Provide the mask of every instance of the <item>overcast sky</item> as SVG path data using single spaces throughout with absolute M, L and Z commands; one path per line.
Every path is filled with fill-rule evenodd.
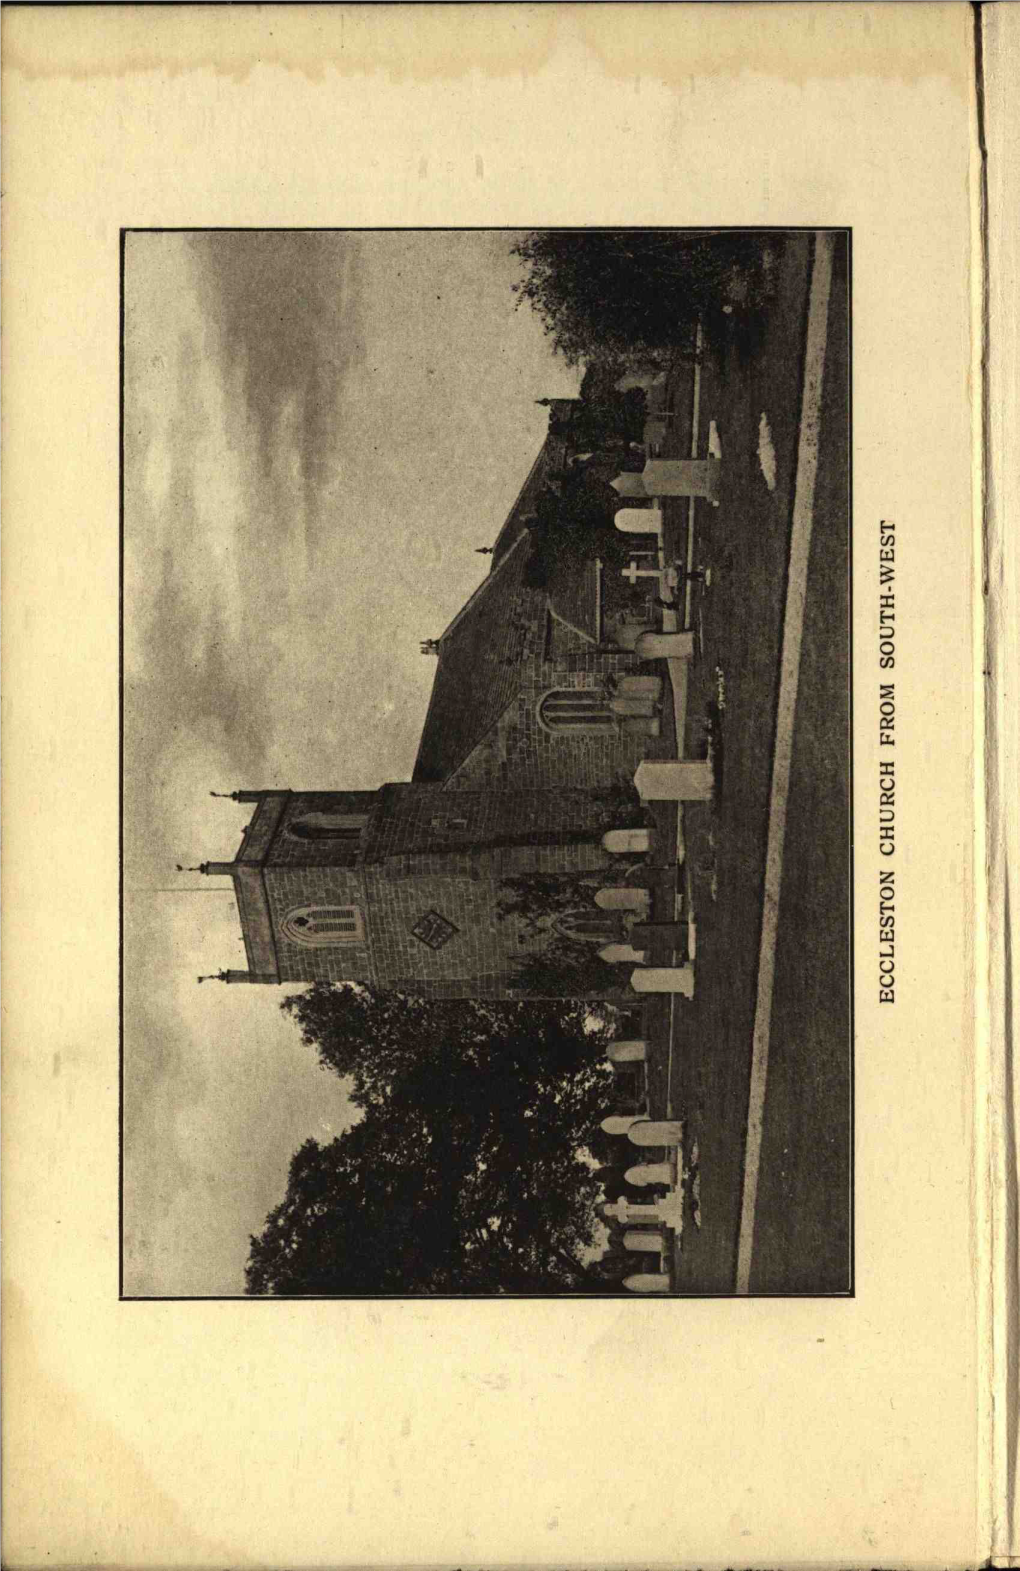
M 245 963 L 230 885 L 174 872 L 174 864 L 232 857 L 250 810 L 207 794 L 241 788 L 364 788 L 410 777 L 434 669 L 418 642 L 441 632 L 488 568 L 473 547 L 491 543 L 531 465 L 547 424 L 536 397 L 576 392 L 577 376 L 553 357 L 535 316 L 510 293 L 517 273 L 509 234 L 313 233 L 129 235 L 125 269 L 125 1287 L 128 1293 L 209 1294 L 241 1292 L 249 1237 L 284 1193 L 289 1156 L 308 1135 L 328 1140 L 350 1117 L 341 1081 L 321 1069 L 278 1008 L 284 989 L 196 984 L 197 974 Z

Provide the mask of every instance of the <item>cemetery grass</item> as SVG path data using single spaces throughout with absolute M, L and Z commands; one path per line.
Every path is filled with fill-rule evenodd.
M 685 1159 L 697 1142 L 701 1226 L 695 1227 L 689 1196 L 674 1282 L 679 1292 L 730 1293 L 735 1283 L 780 651 L 797 450 L 811 237 L 791 234 L 782 248 L 776 294 L 758 350 L 746 358 L 734 346 L 706 359 L 702 375 L 701 452 L 713 418 L 722 442 L 721 506 L 697 505 L 695 561 L 712 569 L 712 585 L 694 596 L 694 622 L 703 626 L 704 646 L 690 673 L 686 754 L 703 753 L 706 711 L 719 697 L 716 668 L 723 674 L 725 777 L 717 804 L 687 808 L 687 857 L 693 876 L 697 931 L 696 999 L 677 1002 L 669 1096 L 674 1113 L 685 1119 Z M 751 1291 L 823 1293 L 848 1291 L 850 1094 L 848 952 L 847 563 L 846 264 L 838 246 L 827 345 L 820 455 L 781 896 L 770 1053 L 751 1283 Z M 648 1017 L 656 1043 L 649 1075 L 652 1112 L 665 1113 L 667 1036 L 659 1010 Z M 690 452 L 690 372 L 678 379 L 674 456 Z M 776 459 L 776 490 L 769 492 L 757 454 L 761 414 L 768 418 Z M 670 502 L 666 513 L 670 534 L 686 550 L 686 503 Z

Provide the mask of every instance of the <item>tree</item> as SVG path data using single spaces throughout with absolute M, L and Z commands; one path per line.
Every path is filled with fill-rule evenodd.
M 496 903 L 496 915 L 499 920 L 517 919 L 524 934 L 534 937 L 547 930 L 555 919 L 581 909 L 598 912 L 593 896 L 607 881 L 606 874 L 599 872 L 572 876 L 533 874 L 506 877 L 502 881 Z
M 574 941 L 566 937 L 553 935 L 539 951 L 531 951 L 522 956 L 514 970 L 513 986 L 525 994 L 556 999 L 582 994 L 591 999 L 622 1002 L 631 996 L 628 975 L 625 968 L 602 959 L 596 947 L 590 943 Z
M 558 351 L 572 365 L 667 349 L 691 352 L 699 318 L 710 338 L 721 334 L 726 322 L 724 307 L 741 296 L 749 312 L 758 309 L 765 290 L 765 251 L 779 242 L 750 231 L 683 232 L 640 230 L 532 231 L 512 249 L 523 264 L 524 275 L 514 292 L 535 309 Z
M 553 1002 L 531 1001 L 434 1000 L 376 989 L 367 984 L 315 984 L 303 992 L 284 999 L 280 1008 L 298 1024 L 303 1041 L 316 1049 L 321 1066 L 352 1080 L 351 1099 L 361 1110 L 386 1104 L 400 1082 L 425 1063 L 431 1073 L 455 1060 L 483 1073 L 504 1058 L 531 1074 L 544 1067 L 552 1072 L 577 1067 L 579 1053 L 586 1062 L 594 1049 L 587 1027 L 593 1017 L 588 1005 L 578 998 Z
M 574 422 L 572 433 L 574 446 L 579 450 L 589 447 L 597 448 L 604 443 L 614 441 L 625 442 L 641 440 L 646 417 L 647 395 L 637 387 L 621 393 L 616 386 L 627 370 L 627 362 L 623 359 L 592 361 L 585 370 L 579 388 L 580 408 Z
M 358 1032 L 357 1045 L 341 1057 L 347 1068 L 379 1043 L 393 1073 L 385 1093 L 373 1079 L 363 1120 L 328 1145 L 307 1140 L 291 1161 L 286 1195 L 251 1242 L 245 1289 L 251 1294 L 275 1294 L 612 1292 L 618 1287 L 592 1259 L 602 1224 L 594 1206 L 601 1193 L 598 1179 L 580 1154 L 585 1148 L 604 1158 L 608 1143 L 599 1128 L 612 1080 L 603 1055 L 609 1017 L 593 1029 L 588 1007 L 557 1009 L 529 1004 L 485 1007 L 488 1029 L 482 1030 L 483 1006 L 455 1006 L 464 1018 L 459 1025 L 451 1007 L 378 994 L 350 1009 L 343 989 L 316 989 L 316 1010 L 303 1016 L 305 1036 L 323 1027 L 327 993 Z M 394 1031 L 401 1013 L 407 1027 L 424 1032 L 411 1037 L 398 1068 Z M 330 1029 L 323 1059 L 333 1064 L 337 1046 Z M 446 1009 L 446 1033 L 438 1032 L 438 1013 Z M 369 1034 L 374 1018 L 381 1026 L 378 1040 Z
M 546 486 L 537 498 L 531 526 L 531 545 L 524 578 L 531 587 L 545 587 L 556 569 L 566 565 L 573 572 L 582 561 L 596 558 L 615 566 L 627 561 L 630 548 L 627 538 L 615 529 L 615 513 L 624 504 L 612 486 L 595 471 L 579 470 L 564 479 L 556 490 Z

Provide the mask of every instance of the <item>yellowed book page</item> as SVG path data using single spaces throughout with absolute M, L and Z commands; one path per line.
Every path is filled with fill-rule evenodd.
M 376 1564 L 972 1566 L 990 1551 L 989 1406 L 979 1364 L 982 1158 L 975 1136 L 976 968 L 983 939 L 976 903 L 978 566 L 972 398 L 976 361 L 973 21 L 962 3 L 816 6 L 31 7 L 4 11 L 4 1023 L 4 1559 L 7 1566 L 315 1566 Z M 340 1301 L 121 1298 L 119 1015 L 121 231 L 547 227 L 563 226 L 757 227 L 807 232 L 817 263 L 834 232 L 850 232 L 852 364 L 854 1119 L 853 1293 L 830 1296 Z M 234 1113 L 193 1084 L 179 1105 L 159 1103 L 150 1127 L 182 1156 L 152 1203 L 163 1224 L 156 1257 L 208 1264 L 209 1241 L 173 1221 L 189 1182 L 188 1150 L 211 1150 Z M 880 965 L 880 874 L 895 867 L 896 983 Z M 268 1000 L 214 1045 L 236 1060 L 261 1053 Z M 895 763 L 895 854 L 884 837 L 882 761 Z M 192 1009 L 193 968 L 152 988 Z M 257 1115 L 277 1128 L 288 1092 L 280 1074 Z M 194 332 L 195 407 L 208 397 L 201 323 Z M 748 1282 L 753 1290 L 756 1188 L 746 1183 Z M 804 333 L 826 304 L 819 273 L 804 299 Z M 381 561 L 365 615 L 400 570 Z M 222 573 L 243 572 L 224 531 Z M 427 505 L 409 474 L 407 515 Z M 895 588 L 879 576 L 894 538 Z M 881 666 L 892 627 L 895 669 Z M 157 463 L 145 483 L 168 490 Z

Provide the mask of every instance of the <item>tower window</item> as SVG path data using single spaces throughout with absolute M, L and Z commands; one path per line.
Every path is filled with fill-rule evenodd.
M 292 942 L 307 947 L 320 947 L 363 942 L 364 932 L 361 910 L 354 906 L 315 906 L 298 908 L 289 912 L 281 924 L 281 935 Z
M 336 839 L 356 841 L 368 821 L 368 814 L 345 814 L 323 811 L 305 812 L 292 820 L 287 829 L 288 834 L 305 839 Z
M 612 730 L 614 720 L 606 695 L 599 689 L 557 689 L 545 694 L 539 703 L 538 716 L 540 723 L 546 730 L 556 732 L 584 732 Z

